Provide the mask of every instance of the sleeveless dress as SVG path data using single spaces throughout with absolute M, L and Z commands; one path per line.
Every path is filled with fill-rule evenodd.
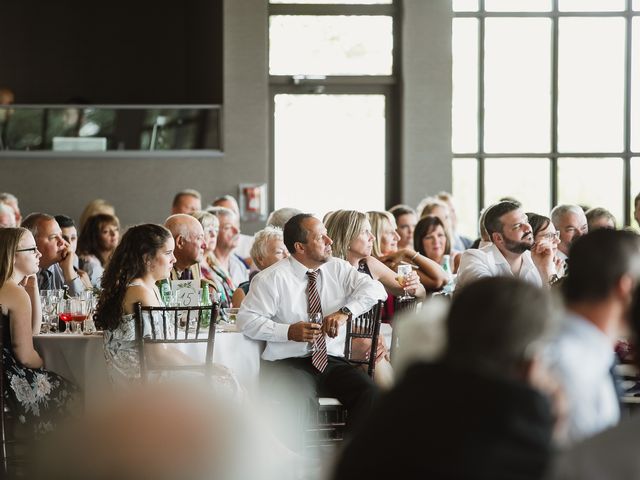
M 73 413 L 72 409 L 77 400 L 78 394 L 78 388 L 67 380 L 55 373 L 39 368 L 35 369 L 26 367 L 16 359 L 12 347 L 9 316 L 0 312 L 0 321 L 4 322 L 2 359 L 5 388 L 3 395 L 19 422 L 29 427 L 37 437 L 53 430 Z
M 111 382 L 115 387 L 130 385 L 137 382 L 140 378 L 140 369 L 139 356 L 135 338 L 136 338 L 134 314 L 124 314 L 117 328 L 111 331 L 105 330 L 103 335 L 105 357 Z M 217 389 L 225 395 L 232 397 L 239 397 L 243 392 L 236 378 L 229 369 L 221 365 L 215 365 L 215 371 L 214 378 Z M 161 338 L 163 330 L 163 324 L 161 312 L 154 312 L 152 319 L 144 318 L 143 332 L 146 337 L 151 335 L 151 322 L 153 322 L 157 337 Z M 174 379 L 180 376 L 179 372 L 171 375 L 160 375 L 158 380 Z M 167 325 L 167 337 L 171 338 L 174 334 L 173 326 L 170 321 Z M 154 288 L 154 293 L 160 305 L 164 305 L 158 293 Z M 132 283 L 127 286 L 141 286 L 141 283 Z

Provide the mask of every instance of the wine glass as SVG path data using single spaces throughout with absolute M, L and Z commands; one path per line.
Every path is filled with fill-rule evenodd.
M 81 333 L 81 325 L 86 319 L 88 315 L 89 303 L 87 300 L 76 298 L 71 299 L 66 299 L 61 302 L 59 310 L 60 311 L 59 316 L 60 320 L 66 323 L 65 333 L 71 334 L 72 333 Z
M 321 324 L 323 319 L 322 314 L 321 312 L 316 312 L 314 313 L 309 313 L 308 318 L 309 323 Z M 309 342 L 309 348 L 312 353 L 316 350 L 316 341 L 314 340 L 315 341 Z
M 46 333 L 50 332 L 55 333 L 58 329 L 58 308 L 61 298 L 61 290 L 42 290 L 40 293 L 43 318 L 42 333 Z
M 405 286 L 407 282 L 408 277 L 412 272 L 412 266 L 409 264 L 400 264 L 397 268 L 398 275 L 397 279 L 404 292 L 402 296 L 398 297 L 398 300 L 403 301 L 413 298 L 413 296 L 409 294 Z

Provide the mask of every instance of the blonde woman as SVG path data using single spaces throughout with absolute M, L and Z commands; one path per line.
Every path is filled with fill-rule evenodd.
M 41 320 L 41 307 L 38 287 L 36 279 L 41 255 L 36 246 L 35 239 L 29 231 L 23 228 L 0 228 L 0 302 L 1 308 L 0 319 L 3 323 L 3 349 L 2 353 L 3 371 L 7 399 L 19 421 L 29 426 L 36 435 L 53 430 L 56 424 L 71 412 L 75 389 L 73 385 L 58 375 L 43 369 L 43 360 L 34 348 L 32 335 L 39 333 Z
M 382 211 L 372 211 L 367 213 L 374 237 L 372 255 L 382 262 L 395 272 L 400 263 L 409 263 L 418 267 L 416 271 L 421 283 L 427 291 L 436 291 L 442 288 L 448 281 L 448 276 L 437 263 L 411 248 L 399 249 L 398 244 L 399 236 L 396 231 L 395 219 L 392 214 Z
M 332 248 L 333 256 L 346 260 L 355 268 L 382 283 L 386 291 L 392 295 L 402 295 L 403 287 L 398 283 L 396 273 L 371 255 L 374 242 L 374 237 L 371 231 L 371 226 L 366 214 L 351 210 L 339 210 L 332 213 L 326 222 L 327 234 L 333 241 Z M 389 386 L 391 382 L 392 372 L 389 360 L 389 353 L 380 337 L 377 349 L 376 368 L 376 383 L 382 386 Z M 408 278 L 404 288 L 411 294 L 419 298 L 426 298 L 426 293 L 416 274 L 412 273 Z M 371 347 L 371 342 L 363 339 L 356 339 L 352 344 L 354 355 L 365 358 Z

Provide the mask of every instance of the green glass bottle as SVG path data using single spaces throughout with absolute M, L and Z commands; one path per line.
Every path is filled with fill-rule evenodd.
M 202 280 L 201 285 L 201 295 L 200 306 L 211 306 L 212 304 L 208 284 Z M 201 319 L 201 327 L 206 328 L 210 327 L 211 317 L 211 311 L 203 311 Z

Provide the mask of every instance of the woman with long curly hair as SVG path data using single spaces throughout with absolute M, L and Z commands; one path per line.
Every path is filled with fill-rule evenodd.
M 144 306 L 163 306 L 159 290 L 156 286 L 157 281 L 169 278 L 172 267 L 176 260 L 174 254 L 174 240 L 169 230 L 162 226 L 153 224 L 144 224 L 132 227 L 123 235 L 122 240 L 115 250 L 102 278 L 102 290 L 95 317 L 96 327 L 104 329 L 105 354 L 111 379 L 115 383 L 125 382 L 139 378 L 139 359 L 135 341 L 134 305 L 139 302 Z M 181 352 L 165 345 L 151 345 L 150 355 L 163 363 L 188 363 Z

